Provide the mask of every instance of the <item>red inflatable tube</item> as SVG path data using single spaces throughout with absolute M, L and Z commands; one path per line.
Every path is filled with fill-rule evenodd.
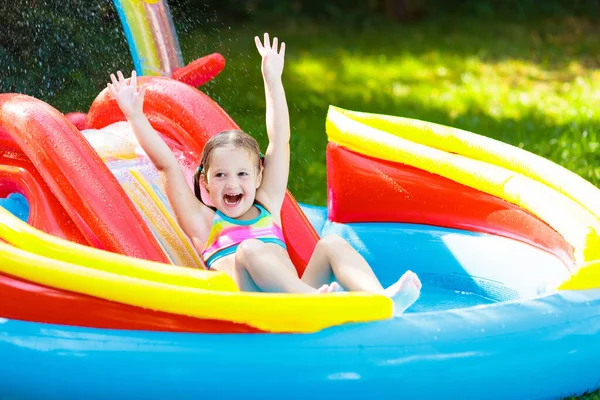
M 390 162 L 358 154 L 330 142 L 327 147 L 327 171 L 329 204 L 328 213 L 330 221 L 342 223 L 363 222 L 398 222 L 422 224 L 494 234 L 525 242 L 552 253 L 559 257 L 570 268 L 574 263 L 573 249 L 562 236 L 545 223 L 521 208 L 501 199 L 434 174 L 402 164 Z
M 297 270 L 299 276 L 302 276 L 319 239 L 319 236 L 306 216 L 298 204 L 288 190 L 281 210 L 282 228 L 288 252 Z
M 28 224 L 49 234 L 82 244 L 89 244 L 45 183 L 33 165 L 21 151 L 9 135 L 5 131 L 0 131 L 0 197 L 6 197 L 12 193 L 20 193 L 26 198 L 30 206 Z
M 171 147 L 176 146 L 178 150 L 184 149 L 191 165 L 198 163 L 204 145 L 209 138 L 221 131 L 233 129 L 240 129 L 218 104 L 196 88 L 171 79 L 159 77 L 139 77 L 138 85 L 147 84 L 144 102 L 144 112 L 152 125 L 167 141 Z M 281 211 L 283 229 L 290 256 L 301 276 L 319 238 L 292 195 L 287 192 Z M 105 89 L 96 99 L 89 110 L 88 117 L 91 128 L 100 129 L 116 122 L 126 120 L 109 91 Z
M 115 329 L 169 331 L 207 333 L 241 333 L 262 332 L 245 324 L 238 324 L 226 321 L 212 320 L 205 320 L 144 309 L 76 293 L 56 289 L 21 280 L 11 276 L 0 273 L 0 316 L 5 318 L 47 323 Z
M 80 112 L 73 112 L 65 114 L 65 116 L 77 129 L 81 130 L 88 129 L 87 114 Z
M 26 160 L 18 160 L 4 157 L 0 157 L 0 197 L 6 197 L 12 193 L 19 193 L 26 197 L 30 206 L 29 217 L 27 222 L 34 227 L 49 234 L 63 238 L 67 240 L 85 245 L 89 244 L 75 225 L 71 219 L 45 184 L 31 163 Z
M 172 78 L 176 80 L 194 87 L 200 86 L 211 80 L 223 70 L 225 66 L 225 58 L 220 54 L 214 53 L 198 59 L 190 63 L 186 66 L 175 70 L 172 74 Z
M 172 134 L 176 132 L 179 136 L 170 138 L 180 143 L 190 152 L 199 158 L 204 144 L 207 139 L 220 131 L 239 128 L 218 104 L 196 88 L 167 78 L 142 76 L 138 78 L 138 85 L 147 84 L 147 88 L 144 100 L 144 113 L 150 121 L 159 120 L 170 125 L 172 129 L 167 133 L 158 126 L 153 126 L 162 134 Z M 126 120 L 118 105 L 108 90 L 104 89 L 98 96 L 93 103 L 88 114 L 88 120 L 91 128 L 100 129 L 116 122 Z
M 135 257 L 167 263 L 168 259 L 135 207 L 117 181 L 94 150 L 76 128 L 58 111 L 49 105 L 32 97 L 16 94 L 0 94 L 0 129 L 9 133 L 18 146 L 37 169 L 45 182 L 91 246 Z

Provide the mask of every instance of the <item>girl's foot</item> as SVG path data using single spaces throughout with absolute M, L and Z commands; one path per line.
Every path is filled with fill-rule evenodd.
M 422 285 L 416 274 L 411 271 L 406 271 L 397 282 L 385 289 L 384 294 L 391 298 L 394 303 L 394 315 L 400 315 L 418 299 Z
M 317 293 L 319 294 L 326 293 L 339 292 L 343 291 L 342 287 L 336 282 L 332 282 L 331 284 L 326 284 L 317 289 Z

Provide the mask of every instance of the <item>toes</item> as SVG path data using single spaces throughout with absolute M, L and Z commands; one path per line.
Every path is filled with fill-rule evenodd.
M 337 282 L 333 282 L 329 285 L 330 287 L 330 292 L 338 292 L 342 291 L 342 287 Z
M 330 284 L 325 284 L 316 290 L 318 294 L 329 293 L 339 292 L 343 291 L 343 289 L 337 282 L 333 282 Z
M 317 292 L 318 294 L 327 293 L 329 292 L 329 285 L 325 284 L 326 285 L 322 285 L 319 289 L 318 287 Z

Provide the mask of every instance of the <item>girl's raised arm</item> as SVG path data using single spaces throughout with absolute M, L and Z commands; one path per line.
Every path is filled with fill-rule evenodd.
M 265 197 L 272 213 L 278 216 L 285 195 L 288 182 L 290 158 L 290 127 L 288 107 L 282 81 L 282 75 L 284 63 L 285 43 L 282 42 L 278 50 L 278 39 L 274 38 L 271 45 L 268 33 L 264 33 L 264 44 L 255 36 L 255 42 L 259 53 L 262 57 L 262 63 L 261 67 L 264 81 L 266 102 L 266 124 L 269 143 L 265 155 L 263 178 L 257 197 Z
M 210 224 L 214 215 L 210 209 L 198 201 L 186 181 L 181 167 L 170 149 L 151 125 L 143 112 L 143 106 L 144 96 L 147 86 L 143 85 L 138 91 L 136 72 L 133 70 L 131 79 L 127 82 L 122 73 L 117 71 L 118 79 L 112 73 L 108 87 L 128 121 L 139 143 L 159 172 L 168 198 L 178 222 L 186 234 L 192 239 L 205 240 L 208 233 L 200 229 L 202 224 L 198 224 L 199 220 Z

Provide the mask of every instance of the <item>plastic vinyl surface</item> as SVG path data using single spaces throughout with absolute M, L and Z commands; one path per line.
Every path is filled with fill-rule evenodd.
M 258 332 L 261 330 L 242 324 L 236 324 L 229 321 L 200 319 L 131 306 L 94 297 L 41 285 L 0 273 L 0 315 L 5 318 L 13 318 L 27 321 L 111 329 L 216 333 L 247 333 Z M 0 394 L 2 390 L 2 384 L 0 384 Z
M 281 399 L 330 398 L 332 391 L 341 397 L 356 398 L 384 397 L 400 387 L 405 398 L 475 398 L 498 399 L 516 398 L 555 399 L 600 386 L 596 365 L 600 352 L 597 334 L 600 329 L 600 316 L 591 312 L 593 307 L 600 307 L 598 291 L 557 294 L 526 306 L 516 303 L 482 309 L 474 308 L 448 313 L 430 313 L 411 315 L 377 323 L 344 326 L 309 335 L 210 335 L 104 330 L 38 324 L 9 320 L 3 321 L 0 336 L 0 353 L 5 361 L 0 365 L 2 395 L 14 399 L 42 398 L 51 400 L 124 398 L 135 399 L 242 398 Z
M 350 398 L 384 396 L 401 387 L 406 398 L 522 398 L 553 399 L 594 389 L 600 386 L 596 365 L 600 352 L 600 290 L 551 292 L 531 298 L 449 310 L 410 313 L 384 321 L 335 327 L 311 334 L 250 334 L 224 335 L 107 330 L 0 320 L 0 353 L 6 361 L 0 364 L 0 373 L 4 378 L 0 392 L 9 398 L 102 399 L 124 396 L 143 399 L 216 397 L 221 398 L 330 398 L 331 392 Z M 477 268 L 488 269 L 480 260 L 493 256 L 492 273 L 501 274 L 505 265 L 512 266 L 507 279 L 495 278 L 517 288 L 520 281 L 530 280 L 530 287 L 521 287 L 524 296 L 537 284 L 549 286 L 554 277 L 568 273 L 560 261 L 547 253 L 518 241 L 490 235 L 406 224 L 332 224 L 323 224 L 322 234 L 337 233 L 351 241 L 375 267 L 384 282 L 388 282 L 409 266 L 422 275 L 429 268 L 446 265 L 449 276 L 461 269 Z M 315 226 L 320 226 L 328 210 L 311 206 L 308 214 Z M 476 259 L 462 259 L 477 244 L 482 250 Z M 513 271 L 526 269 L 528 261 L 531 276 L 519 277 Z M 403 260 L 393 266 L 388 260 Z M 510 262 L 521 259 L 521 264 Z
M 222 55 L 216 53 L 202 57 L 185 66 L 169 6 L 166 0 L 113 0 L 125 34 L 136 71 L 138 75 L 160 76 L 169 77 L 195 87 L 199 86 L 209 81 L 221 72 L 225 65 L 225 60 Z
M 33 232 L 20 240 L 16 240 L 15 232 L 33 230 L 17 218 L 0 208 L 2 236 L 19 246 L 27 247 L 32 242 L 42 246 L 33 246 L 31 250 L 51 254 L 57 258 L 51 258 L 22 250 L 0 241 L 0 253 L 4 259 L 0 266 L 0 272 L 41 285 L 78 293 L 139 307 L 209 320 L 220 320 L 249 325 L 257 329 L 272 332 L 313 332 L 328 327 L 350 322 L 361 322 L 385 319 L 392 315 L 392 302 L 388 297 L 378 294 L 360 292 L 342 293 L 337 295 L 317 294 L 251 293 L 239 292 L 230 277 L 220 272 L 157 265 L 133 258 L 128 263 L 120 257 L 111 253 L 90 249 L 90 254 L 70 243 L 49 238 L 39 240 L 45 234 Z M 73 259 L 77 260 L 77 264 L 64 261 Z M 316 315 L 311 311 L 318 308 L 320 312 Z M 98 261 L 94 263 L 95 254 Z
M 596 365 L 600 352 L 600 290 L 552 292 L 532 298 L 459 309 L 411 313 L 384 321 L 335 327 L 311 334 L 251 334 L 223 335 L 92 329 L 0 319 L 0 353 L 6 361 L 0 364 L 0 374 L 4 377 L 0 393 L 9 398 L 98 399 L 122 397 L 146 399 L 215 397 L 238 398 L 254 396 L 266 399 L 295 398 L 330 398 L 331 391 L 350 398 L 385 396 L 400 386 L 406 398 L 522 398 L 553 399 L 594 389 L 600 386 Z M 406 224 L 323 224 L 327 209 L 310 206 L 307 213 L 322 234 L 337 233 L 348 239 L 373 263 L 385 283 L 409 266 L 423 275 L 425 267 L 444 265 L 456 270 L 488 267 L 480 261 L 490 254 L 494 260 L 491 270 L 500 274 L 507 263 L 515 270 L 523 270 L 529 260 L 531 273 L 540 284 L 551 284 L 549 277 L 568 273 L 557 258 L 553 264 L 546 252 L 514 240 L 482 234 Z M 482 250 L 476 259 L 462 259 L 477 243 Z M 509 270 L 510 285 L 518 285 L 523 278 Z M 389 260 L 401 260 L 402 264 L 392 265 Z M 459 239 L 460 250 L 451 241 Z M 532 288 L 522 288 L 523 295 Z M 438 384 L 430 385 L 434 376 Z M 416 247 L 412 253 L 404 251 Z
M 268 399 L 293 398 L 330 398 L 331 393 L 354 398 L 385 396 L 401 387 L 406 398 L 524 398 L 551 399 L 584 392 L 600 386 L 596 365 L 600 352 L 600 290 L 551 292 L 531 298 L 449 310 L 411 313 L 384 321 L 335 327 L 311 334 L 251 334 L 223 335 L 104 330 L 0 320 L 0 353 L 6 361 L 0 364 L 0 373 L 4 378 L 0 393 L 10 398 L 103 399 L 123 396 L 144 399 L 216 397 L 241 398 L 252 396 Z M 514 240 L 470 232 L 403 224 L 326 224 L 322 234 L 337 233 L 349 239 L 376 267 L 377 272 L 386 283 L 410 265 L 418 274 L 441 264 L 455 269 L 486 268 L 480 260 L 460 258 L 478 243 L 484 246 L 478 257 L 495 257 L 489 276 L 513 286 L 524 295 L 568 273 L 560 261 L 542 250 Z M 531 278 L 515 275 L 513 270 L 522 270 L 529 260 L 531 276 L 538 276 L 529 286 L 518 288 L 519 282 Z M 420 248 L 402 258 L 397 254 L 403 251 L 393 240 Z M 494 275 L 503 273 L 503 264 L 521 258 L 523 264 L 514 264 L 505 279 Z M 327 212 L 313 208 L 311 215 Z M 388 260 L 403 260 L 392 265 Z
M 588 263 L 587 263 L 580 266 L 574 275 L 560 285 L 558 289 L 565 290 L 582 290 L 596 288 L 600 285 L 600 261 L 593 261 Z
M 327 118 L 326 127 L 329 140 L 357 152 L 390 161 L 399 162 L 428 171 L 501 198 L 526 209 L 541 219 L 562 235 L 569 244 L 573 246 L 576 261 L 580 263 L 600 259 L 600 221 L 585 208 L 560 192 L 534 179 L 503 167 L 441 150 L 408 140 L 378 128 L 380 124 L 369 120 L 370 125 L 353 119 L 347 116 L 338 108 L 330 107 Z
M 130 50 L 136 72 L 140 75 L 161 75 L 161 65 L 158 52 L 155 44 L 149 20 L 144 7 L 145 0 L 113 0 L 116 9 L 120 19 Z
M 258 332 L 259 330 L 246 325 L 217 320 L 204 320 L 135 307 L 73 292 L 64 291 L 18 279 L 8 275 L 0 274 L 0 316 L 31 321 L 103 328 L 187 332 L 222 333 Z M 0 209 L 0 222 L 4 240 L 9 239 L 6 229 L 12 227 L 14 231 L 13 240 L 20 245 L 33 245 L 31 250 L 40 253 L 48 252 L 58 258 L 63 257 L 70 259 L 81 257 L 78 261 L 85 262 L 85 255 L 96 256 L 93 266 L 97 268 L 105 268 L 115 259 L 120 259 L 119 255 L 82 248 L 78 249 L 72 244 L 61 254 L 59 238 L 37 234 L 37 238 L 47 241 L 32 240 L 33 230 L 26 225 L 20 224 L 5 211 Z M 203 273 L 187 269 L 164 266 L 161 272 L 158 264 L 152 269 L 144 270 L 140 267 L 136 270 L 130 258 L 123 273 L 152 278 L 151 272 L 156 272 L 154 278 L 161 281 L 176 281 L 193 286 L 202 286 L 202 280 L 184 279 L 200 277 Z M 45 198 L 37 197 L 36 206 L 42 205 Z M 103 254 L 111 259 L 102 259 Z M 181 272 L 178 277 L 175 272 Z
M 0 94 L 0 129 L 9 134 L 21 150 L 34 165 L 51 191 L 86 239 L 92 246 L 135 257 L 168 263 L 168 258 L 155 240 L 141 217 L 114 177 L 77 129 L 57 110 L 45 103 L 32 97 L 16 94 Z
M 140 75 L 159 75 L 170 77 L 173 71 L 183 66 L 183 60 L 180 47 L 169 7 L 166 0 L 112 0 L 119 16 L 130 50 L 136 72 Z
M 28 223 L 34 227 L 49 234 L 63 238 L 73 242 L 87 245 L 88 241 L 84 237 L 71 218 L 50 190 L 37 170 L 16 145 L 8 135 L 0 133 L 0 146 L 3 150 L 0 156 L 0 197 L 7 197 L 12 193 L 21 193 L 29 202 Z
M 516 239 L 532 244 L 555 254 L 562 259 L 569 268 L 574 267 L 573 250 L 560 234 L 522 208 L 490 195 L 435 174 L 402 164 L 390 162 L 359 154 L 329 142 L 327 149 L 328 217 L 333 222 L 349 223 L 354 222 L 404 222 L 470 230 L 495 234 Z
M 600 190 L 580 176 L 569 170 L 545 158 L 509 144 L 485 136 L 462 130 L 429 122 L 393 116 L 344 110 L 336 107 L 331 107 L 352 119 L 370 126 L 375 126 L 394 135 L 441 150 L 455 153 L 503 167 L 521 174 L 545 184 L 567 196 L 584 207 L 598 218 L 600 218 Z
M 107 300 L 117 300 L 128 304 L 207 319 L 214 319 L 209 314 L 221 319 L 232 318 L 207 307 L 202 311 L 192 307 L 193 302 L 186 302 L 188 311 L 162 300 L 155 295 L 150 299 L 150 292 L 143 296 L 140 291 L 155 287 L 155 282 L 135 281 L 130 278 L 114 275 L 110 278 L 112 283 L 108 285 L 107 276 L 113 272 L 96 271 L 61 261 L 42 258 L 6 247 L 5 272 L 17 274 L 20 279 L 32 280 L 41 285 L 51 285 L 66 291 L 98 296 Z M 194 159 L 194 150 L 202 147 L 204 140 L 220 130 L 236 128 L 232 120 L 212 101 L 195 89 L 171 80 L 156 78 L 151 83 L 146 99 L 146 105 L 156 105 L 157 112 L 149 112 L 152 121 L 156 121 L 172 135 L 171 142 L 181 145 Z M 312 331 L 333 324 L 351 321 L 387 318 L 391 312 L 391 304 L 388 299 L 371 296 L 361 300 L 358 294 L 325 301 L 322 306 L 336 312 L 317 320 L 304 315 L 306 326 L 291 324 L 282 320 L 276 327 L 275 320 L 268 322 L 264 319 L 251 322 L 255 328 L 282 331 Z M 289 198 L 289 192 L 282 213 L 285 234 L 294 232 L 295 240 L 289 246 L 292 259 L 298 264 L 300 274 L 305 264 L 303 259 L 308 260 L 318 237 L 309 222 L 302 214 L 296 202 Z M 97 121 L 105 115 L 115 111 L 116 103 L 100 95 L 88 115 L 91 127 L 98 128 Z M 322 303 L 321 299 L 290 299 L 289 302 L 305 307 L 312 302 Z M 171 114 L 173 109 L 186 104 L 194 115 Z M 92 153 L 92 161 L 99 158 L 85 142 L 78 150 L 80 154 Z M 268 299 L 247 300 L 249 309 L 258 312 L 259 303 Z M 374 309 L 353 308 L 352 304 L 365 301 L 373 303 Z M 114 289 L 118 282 L 125 285 L 135 285 L 136 293 L 131 286 L 117 294 Z M 174 286 L 170 288 L 165 287 L 164 296 L 172 296 L 181 290 Z M 33 115 L 42 115 L 44 106 L 35 104 L 31 107 Z M 207 293 L 190 294 L 184 291 L 183 296 L 201 296 L 205 303 L 209 298 Z M 241 310 L 242 320 L 252 320 L 254 313 Z M 50 124 L 47 131 L 40 127 L 40 132 L 47 135 L 55 135 Z M 235 296 L 230 299 L 234 303 L 246 296 Z M 104 173 L 104 165 L 98 164 L 95 169 Z M 77 140 L 85 141 L 81 135 L 71 134 Z M 261 313 L 274 313 L 261 306 Z M 223 303 L 215 293 L 211 299 Z M 164 101 L 161 108 L 156 97 Z M 47 320 L 53 320 L 53 316 L 48 313 Z M 174 105 L 165 110 L 164 104 Z M 20 105 L 14 105 L 13 110 L 17 110 Z M 302 320 L 299 315 L 294 321 Z M 153 91 L 161 95 L 153 96 Z M 239 316 L 233 320 L 240 322 Z M 75 320 L 70 323 L 81 324 Z M 65 117 L 55 116 L 59 120 Z M 73 253 L 65 251 L 61 254 Z
M 128 257 L 114 253 L 88 247 L 46 234 L 35 229 L 24 223 L 4 209 L 0 208 L 0 239 L 32 256 L 40 256 L 52 261 L 61 261 L 69 264 L 74 267 L 81 266 L 94 270 L 114 274 L 118 277 L 127 277 L 152 282 L 168 284 L 183 287 L 217 291 L 237 292 L 238 288 L 230 277 L 222 272 L 201 270 L 174 266 Z M 5 259 L 10 258 L 5 254 Z M 31 269 L 37 268 L 32 265 Z
M 225 58 L 220 54 L 215 53 L 201 57 L 185 66 L 175 70 L 172 75 L 172 78 L 179 81 L 195 87 L 200 86 L 209 81 L 219 74 L 225 68 Z
M 145 12 L 149 25 L 157 55 L 161 68 L 161 76 L 171 77 L 174 70 L 182 67 L 184 63 L 174 24 L 170 10 L 166 0 L 142 0 Z
M 83 130 L 88 128 L 87 119 L 87 114 L 82 112 L 72 112 L 65 114 L 65 116 L 77 129 L 82 130 Z
M 323 226 L 322 235 L 336 234 L 344 238 L 363 255 L 384 287 L 393 284 L 405 270 L 413 270 L 423 283 L 423 294 L 434 288 L 450 290 L 441 301 L 445 302 L 457 294 L 468 293 L 497 302 L 533 298 L 555 292 L 560 284 L 571 275 L 559 258 L 545 251 L 520 241 L 494 235 L 448 228 L 402 223 L 363 223 L 341 224 L 328 222 Z M 435 302 L 429 303 L 425 294 L 408 310 L 432 311 L 443 305 Z M 460 302 L 454 306 L 462 306 Z

